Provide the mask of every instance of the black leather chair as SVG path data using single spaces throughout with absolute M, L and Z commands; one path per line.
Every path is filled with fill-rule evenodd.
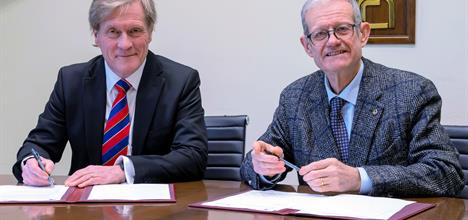
M 229 180 L 240 181 L 240 169 L 244 156 L 244 151 L 246 132 L 246 126 L 248 123 L 248 117 L 245 115 L 241 115 L 237 116 L 205 116 L 205 120 L 208 136 L 208 161 L 206 170 L 204 175 L 204 179 L 221 180 Z
M 460 154 L 460 158 L 459 159 L 463 172 L 465 179 L 465 185 L 463 191 L 457 196 L 466 199 L 468 199 L 468 146 L 468 126 L 461 126 L 445 125 L 444 127 L 448 134 L 451 140 L 458 150 Z

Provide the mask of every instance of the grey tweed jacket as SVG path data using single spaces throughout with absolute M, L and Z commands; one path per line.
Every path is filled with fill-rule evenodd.
M 369 195 L 386 196 L 426 196 L 430 195 L 445 196 L 456 195 L 463 187 L 464 182 L 463 175 L 458 159 L 459 155 L 440 123 L 441 99 L 434 85 L 431 81 L 413 73 L 387 67 L 362 58 L 365 66 L 356 104 L 349 147 L 350 158 L 348 165 L 365 169 L 373 184 L 373 188 Z M 279 103 L 269 129 L 258 139 L 283 148 L 286 159 L 302 167 L 312 162 L 328 158 L 341 158 L 329 124 L 329 107 L 324 82 L 325 74 L 320 70 L 291 83 L 281 94 Z M 241 167 L 241 178 L 255 189 L 265 189 L 273 187 L 261 181 L 253 169 L 250 152 L 249 151 Z M 278 182 L 285 178 L 287 173 L 283 173 Z M 305 184 L 299 174 L 299 184 Z

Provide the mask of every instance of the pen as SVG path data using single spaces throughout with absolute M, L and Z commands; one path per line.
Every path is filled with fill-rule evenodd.
M 44 166 L 44 165 L 41 160 L 39 155 L 35 149 L 33 148 L 31 148 L 31 151 L 34 157 L 38 163 L 38 164 L 41 169 L 42 170 L 48 174 L 48 181 L 50 186 L 53 186 L 54 182 L 54 181 L 51 177 L 47 172 Z
M 299 167 L 284 159 L 276 155 L 269 151 L 265 150 L 265 153 L 269 155 L 276 156 L 277 158 L 285 163 L 285 165 L 297 171 L 301 170 L 300 169 Z

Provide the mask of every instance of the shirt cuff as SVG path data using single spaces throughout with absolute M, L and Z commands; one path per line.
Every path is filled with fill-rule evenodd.
M 359 193 L 362 194 L 367 194 L 370 192 L 371 192 L 373 185 L 372 187 L 372 182 L 364 168 L 360 167 L 356 168 L 358 169 L 361 181 L 361 184 Z
M 124 163 L 123 164 L 124 170 L 125 175 L 126 183 L 131 184 L 135 183 L 134 182 L 135 171 L 133 163 L 128 157 L 122 155 L 118 157 L 115 163 L 115 165 Z

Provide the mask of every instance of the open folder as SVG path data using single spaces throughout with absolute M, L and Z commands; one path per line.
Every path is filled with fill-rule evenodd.
M 287 192 L 283 192 L 271 190 L 267 191 L 261 191 L 252 190 L 210 201 L 191 204 L 190 207 L 219 209 L 228 210 L 268 213 L 283 215 L 312 216 L 317 217 L 352 219 L 404 219 L 431 208 L 435 206 L 434 204 L 419 203 L 400 199 L 344 194 L 333 196 L 329 196 L 305 193 Z
M 63 185 L 55 185 L 51 187 L 38 187 L 18 185 L 0 185 L 0 203 L 72 203 L 95 202 L 175 202 L 175 194 L 173 184 L 110 184 L 108 185 L 96 185 L 83 188 L 73 187 L 67 187 Z

